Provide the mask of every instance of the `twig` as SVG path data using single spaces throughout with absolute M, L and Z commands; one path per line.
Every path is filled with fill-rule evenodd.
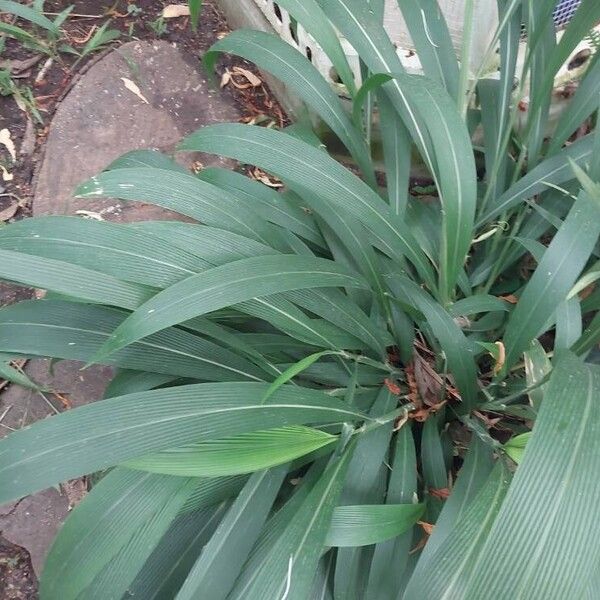
M 9 405 L 0 416 L 0 425 L 1 423 L 11 409 L 12 409 L 13 405 Z
M 104 18 L 106 16 L 104 15 L 93 15 L 74 13 L 69 13 L 68 18 L 94 19 L 100 18 Z M 45 12 L 42 14 L 49 16 L 57 16 L 62 13 L 52 12 Z
M 55 414 L 60 414 L 60 412 L 49 400 L 42 392 L 38 390 L 38 393 L 44 400 Z

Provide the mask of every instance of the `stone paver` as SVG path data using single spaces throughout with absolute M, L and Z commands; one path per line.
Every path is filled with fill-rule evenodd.
M 167 152 L 173 151 L 181 138 L 205 124 L 237 120 L 240 116 L 236 108 L 208 85 L 206 78 L 185 60 L 177 49 L 166 42 L 129 42 L 94 64 L 77 82 L 59 106 L 53 119 L 45 149 L 44 159 L 37 178 L 33 208 L 35 215 L 52 214 L 72 214 L 79 209 L 96 211 L 115 205 L 114 201 L 73 199 L 72 192 L 78 184 L 96 174 L 121 155 L 133 149 L 154 148 Z M 113 211 L 113 220 L 135 220 L 164 217 L 165 212 L 150 205 L 120 203 L 122 210 Z M 146 102 L 127 89 L 122 77 L 137 85 Z M 200 159 L 205 164 L 225 163 L 220 158 L 205 156 Z

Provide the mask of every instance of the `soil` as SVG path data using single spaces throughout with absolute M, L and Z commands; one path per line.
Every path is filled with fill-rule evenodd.
M 98 27 L 110 20 L 109 28 L 121 31 L 121 37 L 109 45 L 79 61 L 76 56 L 62 52 L 47 63 L 47 56 L 36 54 L 14 39 L 7 39 L 4 51 L 0 55 L 0 69 L 10 68 L 14 80 L 21 89 L 31 90 L 41 122 L 37 121 L 34 114 L 21 110 L 12 96 L 0 96 L 0 130 L 8 128 L 18 156 L 14 163 L 4 145 L 0 144 L 0 226 L 30 215 L 35 177 L 52 117 L 58 104 L 81 74 L 93 63 L 120 44 L 134 40 L 165 40 L 177 47 L 189 63 L 199 68 L 199 57 L 217 40 L 229 31 L 225 20 L 210 0 L 205 1 L 198 29 L 194 32 L 187 17 L 164 20 L 165 31 L 156 31 L 156 25 L 164 7 L 173 4 L 184 4 L 186 0 L 100 0 L 46 0 L 45 9 L 48 13 L 57 13 L 69 6 L 74 5 L 72 13 L 63 26 L 64 42 L 80 50 Z M 234 98 L 244 122 L 270 123 L 282 126 L 288 123 L 288 119 L 265 85 L 261 82 L 255 66 L 234 57 L 223 57 L 217 65 L 216 81 L 223 84 L 222 93 Z M 3 538 L 0 530 L 0 600 L 37 599 L 37 583 L 28 551 Z M 0 282 L 0 307 L 33 297 L 33 290 Z M 44 36 L 25 22 L 0 12 L 0 20 L 13 23 L 39 36 Z M 243 69 L 253 72 L 257 79 L 245 77 Z M 261 172 L 251 172 L 251 176 L 265 179 Z M 12 181 L 3 176 L 3 167 L 12 177 Z M 128 14 L 128 7 L 135 6 Z
M 0 535 L 0 600 L 33 600 L 37 598 L 37 583 L 28 553 L 22 548 L 13 544 Z
M 5 147 L 0 144 L 0 166 L 6 168 L 13 176 L 12 181 L 3 180 L 0 168 L 0 221 L 8 222 L 31 214 L 32 187 L 41 148 L 48 132 L 48 126 L 57 105 L 68 91 L 79 74 L 106 52 L 127 41 L 162 39 L 176 45 L 187 59 L 197 67 L 201 56 L 213 43 L 229 31 L 225 19 L 210 0 L 205 2 L 197 31 L 192 30 L 188 17 L 163 20 L 167 31 L 159 33 L 154 29 L 164 7 L 171 4 L 184 3 L 184 0 L 171 1 L 165 0 L 110 1 L 84 0 L 47 0 L 45 6 L 47 13 L 56 13 L 73 4 L 72 17 L 68 18 L 63 27 L 65 42 L 80 50 L 96 29 L 110 19 L 109 28 L 120 30 L 121 37 L 103 49 L 78 61 L 76 56 L 64 52 L 52 61 L 41 80 L 39 76 L 47 57 L 39 55 L 40 60 L 30 67 L 12 75 L 14 80 L 22 89 L 31 89 L 42 123 L 20 109 L 12 96 L 0 96 L 0 129 L 8 128 L 17 150 L 17 162 L 13 163 Z M 232 57 L 224 57 L 218 62 L 216 80 L 224 82 L 222 75 L 226 72 L 232 73 L 223 89 L 223 93 L 234 97 L 240 107 L 245 122 L 273 122 L 281 127 L 289 121 L 264 84 L 252 85 L 235 67 L 257 72 L 255 68 L 245 61 Z M 0 55 L 0 68 L 12 67 L 17 69 L 37 55 L 15 40 L 7 38 L 5 51 Z M 38 35 L 27 23 L 19 20 L 18 25 Z M 0 19 L 12 22 L 11 16 L 0 14 Z M 134 6 L 138 9 L 128 14 L 128 6 Z

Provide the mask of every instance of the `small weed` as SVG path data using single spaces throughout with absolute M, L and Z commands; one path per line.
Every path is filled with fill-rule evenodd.
M 38 123 L 43 124 L 43 120 L 38 108 L 32 89 L 28 86 L 19 86 L 12 78 L 8 70 L 2 69 L 0 72 L 0 96 L 12 96 L 19 107 L 30 114 Z
M 155 34 L 159 38 L 166 34 L 168 30 L 167 24 L 164 17 L 160 16 L 152 22 L 147 23 L 147 25 Z

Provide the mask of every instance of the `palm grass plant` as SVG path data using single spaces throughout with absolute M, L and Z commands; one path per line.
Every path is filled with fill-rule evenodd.
M 231 123 L 205 127 L 182 140 L 180 150 L 219 154 L 263 169 L 285 183 L 281 194 L 236 172 L 212 167 L 193 175 L 165 155 L 144 150 L 125 155 L 78 189 L 79 196 L 151 202 L 197 221 L 117 224 L 62 217 L 27 219 L 0 230 L 0 277 L 50 291 L 46 298 L 0 309 L 0 347 L 6 356 L 41 356 L 112 365 L 117 371 L 102 400 L 39 422 L 0 441 L 0 501 L 8 501 L 82 475 L 101 472 L 101 479 L 65 522 L 50 552 L 41 582 L 41 599 L 142 598 L 278 600 L 335 599 L 532 599 L 597 598 L 599 594 L 600 527 L 592 512 L 600 494 L 600 372 L 594 364 L 599 338 L 600 138 L 594 133 L 572 137 L 599 108 L 600 71 L 595 58 L 549 140 L 547 127 L 555 72 L 600 18 L 597 0 L 584 0 L 558 44 L 552 20 L 553 1 L 499 0 L 500 20 L 489 57 L 499 48 L 499 73 L 473 76 L 459 63 L 434 0 L 399 0 L 423 65 L 424 76 L 407 74 L 380 22 L 380 3 L 355 0 L 283 0 L 279 2 L 325 49 L 353 99 L 350 113 L 308 59 L 275 36 L 241 29 L 216 43 L 203 59 L 210 70 L 221 52 L 242 56 L 282 80 L 331 128 L 360 168 L 360 177 L 335 160 L 309 130 L 297 124 L 283 131 Z M 427 202 L 413 196 L 409 181 L 413 145 L 431 174 L 437 193 Z M 387 186 L 379 188 L 366 135 L 372 126 L 381 130 Z M 334 28 L 339 29 L 360 55 L 366 77 L 360 87 L 354 81 Z M 530 82 L 526 127 L 515 126 L 523 82 Z M 522 22 L 528 33 L 523 73 L 515 73 Z M 380 119 L 373 125 L 371 107 L 375 105 Z

